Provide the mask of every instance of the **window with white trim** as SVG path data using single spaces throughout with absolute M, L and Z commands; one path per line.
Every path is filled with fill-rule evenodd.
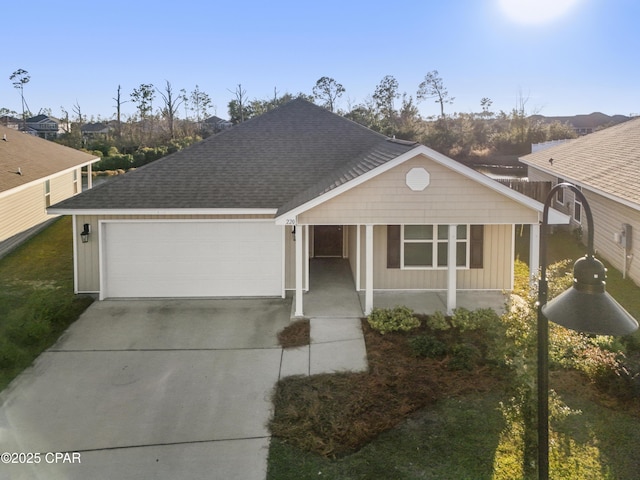
M 79 177 L 77 168 L 76 170 L 75 168 L 73 171 L 73 184 L 74 194 L 80 193 L 79 192 L 79 186 L 78 177 Z
M 564 188 L 560 188 L 556 193 L 556 202 L 559 204 L 564 205 Z M 563 183 L 564 183 L 564 179 L 560 178 L 558 178 L 556 184 L 557 185 Z
M 49 207 L 51 204 L 51 198 L 50 200 L 51 195 L 50 180 L 45 180 L 44 188 L 45 202 L 46 207 Z
M 449 225 L 403 225 L 401 237 L 402 246 L 401 251 L 401 266 L 405 269 L 443 269 L 448 267 Z M 469 225 L 457 225 L 456 230 L 456 268 L 469 268 Z
M 574 192 L 574 212 L 573 217 L 575 221 L 576 222 L 580 224 L 581 224 L 582 210 L 582 203 L 577 195 Z M 582 188 L 579 186 L 575 187 L 582 191 Z

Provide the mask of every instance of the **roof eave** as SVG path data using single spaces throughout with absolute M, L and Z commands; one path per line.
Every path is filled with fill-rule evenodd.
M 47 209 L 47 213 L 51 215 L 128 215 L 227 215 L 276 215 L 277 209 L 272 208 L 124 208 L 120 209 L 114 208 L 107 209 L 85 208 L 74 208 L 56 207 L 55 205 Z

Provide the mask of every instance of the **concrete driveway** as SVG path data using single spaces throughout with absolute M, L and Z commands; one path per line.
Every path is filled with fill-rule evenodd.
M 0 396 L 0 452 L 25 453 L 11 460 L 33 463 L 1 465 L 0 479 L 131 479 L 265 479 L 269 440 L 267 425 L 272 409 L 270 397 L 279 374 L 282 352 L 277 344 L 276 333 L 289 323 L 291 301 L 278 299 L 196 300 L 106 301 L 94 303 L 71 328 Z

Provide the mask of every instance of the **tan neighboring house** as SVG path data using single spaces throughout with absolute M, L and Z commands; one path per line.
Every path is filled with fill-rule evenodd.
M 310 263 L 321 257 L 336 257 L 349 264 L 354 288 L 363 298 L 363 312 L 368 313 L 375 305 L 378 292 L 442 292 L 448 311 L 456 307 L 458 291 L 500 291 L 513 289 L 515 224 L 531 224 L 537 232 L 543 205 L 420 144 L 389 138 L 299 98 L 282 106 L 104 184 L 51 207 L 50 213 L 73 215 L 76 291 L 96 293 L 100 298 L 155 297 L 283 297 L 293 291 L 295 316 L 304 316 L 304 297 L 314 283 Z M 91 233 L 87 242 L 81 243 L 78 233 L 86 227 Z M 553 222 L 568 222 L 565 215 L 552 211 Z
M 82 169 L 88 170 L 90 179 L 91 164 L 100 160 L 96 157 L 10 128 L 0 126 L 0 254 L 5 253 L 18 243 L 29 230 L 51 219 L 46 210 L 49 206 L 80 193 L 82 189 Z
M 527 165 L 529 181 L 549 181 L 555 184 L 566 181 L 579 187 L 589 203 L 594 219 L 594 245 L 600 255 L 640 286 L 640 240 L 637 236 L 640 232 L 640 117 L 523 157 L 519 160 Z M 572 192 L 566 191 L 554 197 L 553 207 L 570 215 L 572 228 L 582 230 L 586 240 L 587 224 L 583 207 Z

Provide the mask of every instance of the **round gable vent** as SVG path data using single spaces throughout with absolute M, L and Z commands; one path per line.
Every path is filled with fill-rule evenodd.
M 409 188 L 413 191 L 422 191 L 429 185 L 430 181 L 430 174 L 423 168 L 412 168 L 406 175 L 406 183 Z

